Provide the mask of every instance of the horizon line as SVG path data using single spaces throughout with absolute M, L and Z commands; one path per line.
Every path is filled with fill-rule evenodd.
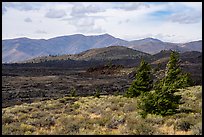
M 158 40 L 162 42 L 168 42 L 170 41 L 165 41 L 158 39 L 160 38 L 151 37 L 137 38 L 139 39 L 127 40 L 122 38 L 116 37 L 108 33 L 105 33 L 97 35 L 98 34 L 87 35 L 80 33 L 76 33 L 72 34 L 66 35 L 61 35 L 53 37 L 47 38 L 32 38 L 24 36 L 20 37 L 8 38 L 3 39 L 2 37 L 2 40 L 8 40 L 21 39 L 26 38 L 24 39 L 39 40 L 49 40 L 54 38 L 63 37 L 69 36 L 80 35 L 87 37 L 96 36 L 108 35 L 113 37 L 116 38 L 129 42 L 139 40 L 149 39 L 153 39 Z M 197 39 L 199 40 L 194 40 L 183 42 L 169 42 L 172 43 L 186 43 L 196 41 L 202 41 L 202 39 Z

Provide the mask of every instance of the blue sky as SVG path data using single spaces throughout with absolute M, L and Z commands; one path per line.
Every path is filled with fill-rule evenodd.
M 202 2 L 58 2 L 17 2 L 2 2 L 2 35 L 3 39 L 8 39 L 12 38 L 25 37 L 39 39 L 46 39 L 58 36 L 75 34 L 94 35 L 98 35 L 106 33 L 126 40 L 134 40 L 149 37 L 157 38 L 164 41 L 171 42 L 187 42 L 202 39 Z

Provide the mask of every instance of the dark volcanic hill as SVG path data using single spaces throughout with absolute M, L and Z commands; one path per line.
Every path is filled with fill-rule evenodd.
M 57 56 L 46 56 L 40 57 L 33 59 L 25 61 L 25 62 L 30 63 L 36 63 L 48 61 L 53 61 L 53 60 L 57 61 L 64 60 L 79 60 L 88 61 L 92 60 L 96 61 L 113 60 L 133 59 L 136 59 L 145 56 L 147 57 L 151 55 L 140 51 L 135 50 L 122 46 L 111 46 L 109 47 L 92 49 L 82 52 L 78 54 L 73 54 Z
M 176 50 L 182 52 L 187 51 L 191 51 L 193 50 L 201 52 L 202 48 L 202 41 L 197 41 L 186 43 L 171 43 L 163 42 L 157 39 L 149 38 L 138 40 L 130 41 L 126 41 L 112 36 L 108 34 L 99 35 L 87 36 L 80 34 L 74 34 L 76 35 L 62 36 L 49 39 L 36 39 L 22 38 L 2 40 L 2 63 L 10 63 L 19 62 L 34 58 L 41 56 L 56 55 L 73 54 L 77 54 L 84 51 L 95 48 L 101 48 L 111 46 L 125 46 L 140 51 L 151 54 L 159 53 L 161 50 L 170 50 L 168 49 Z
M 181 63 L 185 63 L 190 64 L 188 63 L 193 64 L 191 63 L 196 64 L 202 64 L 202 53 L 197 51 L 187 51 L 182 53 L 181 54 L 180 52 L 179 57 L 181 61 Z M 169 59 L 171 52 L 171 50 L 164 50 L 160 52 L 156 54 L 155 54 L 151 57 L 152 59 L 152 64 L 165 63 L 167 63 Z

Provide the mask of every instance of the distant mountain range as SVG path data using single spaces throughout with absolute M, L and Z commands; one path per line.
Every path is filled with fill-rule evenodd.
M 175 43 L 163 42 L 157 39 L 149 38 L 142 39 L 140 40 L 128 41 L 116 38 L 108 34 L 99 35 L 91 36 L 85 36 L 81 34 L 74 34 L 76 35 L 62 36 L 53 38 L 45 40 L 46 39 L 36 39 L 22 38 L 2 40 L 2 63 L 9 63 L 20 62 L 34 58 L 42 56 L 57 55 L 63 55 L 69 57 L 73 59 L 79 58 L 83 58 L 84 60 L 88 59 L 92 59 L 103 58 L 105 52 L 106 59 L 108 57 L 106 52 L 110 52 L 109 57 L 117 59 L 126 58 L 130 57 L 133 58 L 140 55 L 144 55 L 146 53 L 150 54 L 154 54 L 158 53 L 162 50 L 167 50 L 172 49 L 180 52 L 191 51 L 198 51 L 202 52 L 202 40 L 198 41 L 195 41 L 187 43 Z M 117 47 L 117 52 L 119 53 L 108 51 L 115 48 L 114 46 L 119 46 L 120 48 Z M 92 56 L 93 52 L 101 53 L 96 56 Z M 111 48 L 104 48 L 104 47 L 112 46 Z M 64 55 L 66 54 L 77 54 L 75 55 Z M 96 48 L 103 48 L 98 50 Z M 89 50 L 93 48 L 95 50 Z M 79 55 L 81 57 L 75 57 Z M 130 48 L 135 50 L 128 49 Z M 124 54 L 124 52 L 128 52 Z M 127 56 L 125 57 L 121 55 Z M 137 52 L 137 54 L 134 53 Z

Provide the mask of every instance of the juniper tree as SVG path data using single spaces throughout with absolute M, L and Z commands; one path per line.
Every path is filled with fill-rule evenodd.
M 184 88 L 188 86 L 191 86 L 193 82 L 191 78 L 189 73 L 184 73 L 181 68 L 180 65 L 179 56 L 178 52 L 172 51 L 170 55 L 170 58 L 168 64 L 167 62 L 165 77 L 161 80 L 160 85 L 162 84 L 162 88 L 164 88 L 168 87 L 169 90 L 168 91 L 172 93 L 178 92 L 177 91 L 177 89 L 180 88 Z
M 142 59 L 140 64 L 138 68 L 136 73 L 135 80 L 134 79 L 131 85 L 128 89 L 125 96 L 128 97 L 136 97 L 143 93 L 150 91 L 152 88 L 152 84 L 153 82 L 151 72 L 151 66 L 146 62 Z
M 181 96 L 180 95 L 176 95 L 173 93 L 178 92 L 178 88 L 183 88 L 190 85 L 191 84 L 191 80 L 188 74 L 182 73 L 182 71 L 179 65 L 179 56 L 177 52 L 171 52 L 170 58 L 168 63 L 166 67 L 166 70 L 165 77 L 161 80 L 154 86 L 155 90 L 156 91 L 148 94 L 147 94 L 141 98 L 142 102 L 140 103 L 139 107 L 143 110 L 142 115 L 145 117 L 148 113 L 162 115 L 167 115 L 174 114 L 178 108 L 180 103 Z

